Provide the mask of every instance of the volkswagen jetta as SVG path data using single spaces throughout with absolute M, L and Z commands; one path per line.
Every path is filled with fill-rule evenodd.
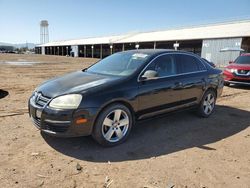
M 152 117 L 156 115 L 185 108 L 196 108 L 198 113 L 203 117 L 209 117 L 214 111 L 216 99 L 221 93 L 223 86 L 223 80 L 222 71 L 211 66 L 205 61 L 195 54 L 182 51 L 164 50 L 133 50 L 116 53 L 83 70 L 75 72 L 47 81 L 36 88 L 29 100 L 29 114 L 36 127 L 47 134 L 58 136 L 81 136 L 92 135 L 97 142 L 105 146 L 112 146 L 120 143 L 126 140 L 135 122 L 142 119 Z

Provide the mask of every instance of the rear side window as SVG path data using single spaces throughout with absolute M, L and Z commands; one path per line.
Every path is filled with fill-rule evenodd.
M 178 73 L 186 73 L 195 72 L 203 70 L 205 70 L 205 68 L 204 66 L 198 58 L 189 55 L 181 54 L 176 54 L 175 57 L 178 68 Z

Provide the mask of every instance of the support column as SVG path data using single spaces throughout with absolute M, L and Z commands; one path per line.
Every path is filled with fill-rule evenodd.
M 62 56 L 64 56 L 64 52 L 63 47 L 62 45 Z
M 57 54 L 59 57 L 59 45 L 57 48 Z
M 92 59 L 94 56 L 94 46 L 93 45 L 91 46 L 92 52 Z
M 140 45 L 139 44 L 138 42 L 135 46 L 135 47 L 138 51 Z
M 100 46 L 100 58 L 102 59 L 103 54 L 102 49 L 102 43 Z
M 125 46 L 123 42 L 122 47 L 122 51 L 125 51 Z
M 43 45 L 41 51 L 42 55 L 45 55 L 45 47 Z
M 110 53 L 112 56 L 113 50 L 113 45 L 110 45 Z
M 66 46 L 66 56 L 70 55 L 68 53 L 68 46 Z
M 86 45 L 84 45 L 84 56 L 86 59 Z
M 156 42 L 154 42 L 154 49 L 156 49 Z

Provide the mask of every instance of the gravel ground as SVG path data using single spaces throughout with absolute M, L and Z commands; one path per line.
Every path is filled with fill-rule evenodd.
M 69 138 L 55 138 L 41 134 L 30 121 L 27 108 L 28 98 L 37 85 L 50 78 L 87 67 L 98 60 L 94 59 L 33 55 L 0 54 L 0 159 L 0 187 L 7 187 L 123 187 L 167 188 L 185 187 L 198 188 L 217 187 L 237 187 L 246 188 L 250 187 L 250 88 L 233 86 L 224 88 L 222 97 L 218 99 L 216 111 L 210 118 L 204 119 L 197 117 L 192 111 L 188 111 L 170 114 L 164 117 L 152 119 L 138 123 L 134 127 L 128 140 L 124 144 L 111 148 L 103 148 L 95 143 L 91 137 Z M 38 63 L 22 63 L 27 62 L 40 62 Z

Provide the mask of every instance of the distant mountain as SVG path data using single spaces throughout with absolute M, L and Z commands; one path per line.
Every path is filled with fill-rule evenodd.
M 0 46 L 15 46 L 13 44 L 9 43 L 0 42 Z
M 35 48 L 36 44 L 32 43 L 23 43 L 19 44 L 15 44 L 14 47 L 17 48 L 28 47 L 28 49 L 32 49 Z
M 12 46 L 16 48 L 28 47 L 28 49 L 32 49 L 35 48 L 36 44 L 32 43 L 24 43 L 14 44 L 2 42 L 0 42 L 0 46 Z

